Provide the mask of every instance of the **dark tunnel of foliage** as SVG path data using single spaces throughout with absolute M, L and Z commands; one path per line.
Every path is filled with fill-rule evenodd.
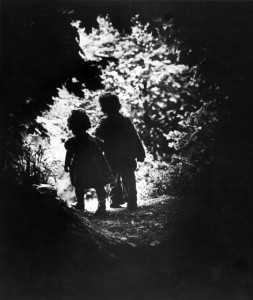
M 97 89 L 101 84 L 99 78 L 100 71 L 94 62 L 85 63 L 78 54 L 79 48 L 78 44 L 75 40 L 77 33 L 75 29 L 69 25 L 72 19 L 85 19 L 87 9 L 92 12 L 88 21 L 90 27 L 92 23 L 91 18 L 100 13 L 111 12 L 116 24 L 120 24 L 117 4 L 106 9 L 104 5 L 99 6 L 87 4 L 83 10 L 79 9 L 81 4 L 75 4 L 77 9 L 72 9 L 71 5 L 64 7 L 42 3 L 37 5 L 3 2 L 1 11 L 3 59 L 1 117 L 2 143 L 1 150 L 2 164 L 9 150 L 15 156 L 19 152 L 20 142 L 19 131 L 24 127 L 28 127 L 32 124 L 31 130 L 35 129 L 34 118 L 47 108 L 48 104 L 52 103 L 52 97 L 57 92 L 57 88 L 66 83 L 69 90 L 79 95 L 81 87 L 71 82 L 70 78 L 75 77 L 92 89 Z M 228 112 L 229 117 L 222 121 L 220 127 L 215 136 L 214 145 L 217 145 L 214 155 L 223 155 L 227 165 L 231 170 L 228 174 L 245 175 L 245 184 L 249 185 L 251 176 L 252 148 L 252 94 L 251 83 L 252 47 L 251 36 L 253 28 L 252 19 L 253 8 L 252 4 L 198 3 L 188 3 L 168 5 L 160 3 L 155 11 L 152 3 L 147 7 L 143 19 L 147 19 L 154 15 L 163 14 L 164 9 L 171 12 L 164 15 L 165 19 L 174 19 L 175 27 L 175 34 L 183 41 L 181 57 L 182 63 L 189 65 L 198 65 L 198 71 L 202 78 L 199 92 L 206 99 L 212 99 L 214 92 L 220 109 Z M 140 4 L 135 7 L 129 6 L 126 15 L 123 19 L 127 29 L 129 24 L 126 20 L 127 15 L 135 12 Z M 235 176 L 232 180 L 239 189 L 242 179 Z M 228 96 L 230 101 L 222 102 L 223 97 Z M 38 129 L 43 132 L 43 127 Z M 185 9 L 181 10 L 183 4 Z
M 202 4 L 198 3 L 188 3 L 174 4 L 166 8 L 166 4 L 159 4 L 158 9 L 153 12 L 159 16 L 165 8 L 171 14 L 163 14 L 165 18 L 174 19 L 176 35 L 182 40 L 181 59 L 184 64 L 193 66 L 198 64 L 198 71 L 202 78 L 199 91 L 207 100 L 216 95 L 216 102 L 204 109 L 207 116 L 214 110 L 218 112 L 220 121 L 216 127 L 205 129 L 202 135 L 187 141 L 178 154 L 182 160 L 193 163 L 197 156 L 204 148 L 208 156 L 212 158 L 212 164 L 205 164 L 205 156 L 202 160 L 197 157 L 198 171 L 188 168 L 189 164 L 183 164 L 180 172 L 173 183 L 176 195 L 180 195 L 184 205 L 190 202 L 190 206 L 199 207 L 198 215 L 193 216 L 196 223 L 189 219 L 183 217 L 184 226 L 180 234 L 187 228 L 180 238 L 190 245 L 196 239 L 209 247 L 205 242 L 209 233 L 209 241 L 216 243 L 215 250 L 224 242 L 222 256 L 226 254 L 227 247 L 246 252 L 247 262 L 251 260 L 248 256 L 253 247 L 252 232 L 253 225 L 252 188 L 253 149 L 252 136 L 253 131 L 252 104 L 252 81 L 253 45 L 252 41 L 253 25 L 253 5 L 249 3 L 215 3 L 207 2 Z M 19 154 L 22 145 L 20 133 L 22 127 L 37 126 L 34 122 L 35 117 L 48 107 L 59 87 L 66 82 L 68 90 L 80 96 L 80 86 L 73 84 L 69 78 L 76 77 L 89 88 L 94 90 L 100 87 L 100 70 L 95 62 L 85 63 L 78 54 L 79 47 L 75 40 L 77 33 L 69 24 L 73 17 L 85 19 L 89 8 L 92 12 L 90 18 L 102 11 L 90 4 L 82 11 L 78 10 L 72 14 L 71 4 L 65 8 L 47 5 L 35 5 L 13 4 L 8 6 L 7 2 L 2 4 L 1 19 L 3 55 L 1 125 L 1 165 Z M 3 176 L 6 189 L 15 189 L 12 183 L 8 184 L 12 179 Z M 145 11 L 145 18 L 150 18 L 154 7 L 150 4 Z M 11 214 L 12 206 L 1 208 L 1 215 Z M 0 204 L 8 206 L 8 201 L 13 204 L 21 199 L 6 199 Z M 8 242 L 12 247 L 16 242 L 9 239 Z M 120 16 L 115 17 L 115 10 L 113 15 L 119 23 Z M 198 232 L 195 237 L 196 229 L 194 225 L 198 226 Z M 110 14 L 110 9 L 102 8 Z M 224 97 L 228 97 L 229 101 L 223 101 Z M 128 14 L 135 10 L 130 8 Z M 42 133 L 44 128 L 38 128 Z

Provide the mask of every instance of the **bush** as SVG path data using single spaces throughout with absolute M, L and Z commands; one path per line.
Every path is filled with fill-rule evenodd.
M 92 132 L 102 114 L 97 101 L 101 92 L 108 91 L 117 93 L 122 103 L 122 112 L 131 117 L 151 156 L 147 159 L 145 164 L 138 171 L 137 176 L 139 185 L 150 184 L 149 190 L 155 189 L 152 193 L 158 195 L 171 192 L 172 187 L 170 181 L 176 177 L 176 172 L 185 172 L 186 164 L 197 172 L 201 166 L 209 163 L 210 158 L 206 152 L 209 145 L 202 141 L 193 152 L 195 152 L 195 158 L 189 154 L 185 160 L 178 151 L 182 148 L 186 149 L 188 144 L 192 143 L 200 136 L 206 136 L 207 131 L 219 120 L 213 104 L 204 103 L 198 91 L 200 80 L 197 76 L 197 68 L 180 64 L 180 54 L 178 41 L 174 38 L 168 44 L 168 38 L 173 29 L 171 24 L 164 26 L 164 33 L 160 24 L 160 31 L 156 34 L 149 29 L 149 24 L 144 25 L 139 22 L 138 17 L 133 18 L 132 32 L 130 34 L 122 33 L 115 29 L 108 18 L 97 17 L 98 29 L 93 28 L 90 33 L 86 33 L 84 29 L 80 28 L 80 22 L 73 22 L 72 24 L 79 32 L 79 44 L 82 50 L 81 56 L 85 61 L 102 62 L 106 57 L 109 61 L 101 70 L 101 78 L 104 89 L 93 91 L 83 85 L 83 97 L 79 98 L 70 93 L 64 85 L 59 91 L 59 96 L 54 98 L 54 103 L 47 112 L 36 120 L 49 131 L 51 147 L 44 153 L 49 157 L 54 157 L 63 162 L 65 151 L 63 143 L 70 135 L 66 125 L 66 119 L 72 110 L 82 106 L 89 115 L 93 128 L 89 131 Z M 57 163 L 56 171 L 58 182 L 64 183 L 61 189 L 60 194 L 72 191 L 70 185 L 65 185 L 68 181 L 61 164 Z M 170 168 L 165 164 L 171 160 L 175 163 L 177 157 L 181 164 Z M 72 82 L 76 82 L 77 78 L 72 78 Z M 51 159 L 47 161 L 55 162 Z M 145 182 L 141 178 L 145 178 Z
M 122 33 L 115 29 L 108 18 L 97 17 L 98 29 L 93 28 L 89 34 L 79 27 L 79 21 L 72 24 L 77 27 L 79 34 L 79 43 L 82 50 L 82 56 L 85 61 L 102 61 L 105 57 L 112 59 L 103 70 L 101 76 L 104 87 L 103 91 L 109 91 L 117 93 L 123 105 L 123 112 L 131 116 L 133 121 L 151 154 L 156 158 L 168 159 L 168 155 L 174 152 L 168 145 L 167 136 L 171 130 L 177 130 L 180 126 L 180 122 L 189 116 L 190 112 L 195 111 L 201 104 L 197 91 L 199 84 L 199 80 L 196 75 L 196 67 L 189 68 L 188 66 L 180 63 L 180 53 L 177 39 L 171 40 L 170 45 L 167 45 L 167 39 L 163 35 L 172 33 L 171 25 L 164 24 L 164 28 L 160 25 L 160 30 L 159 34 L 152 32 L 149 28 L 149 24 L 141 24 L 137 16 L 132 19 L 133 26 L 130 34 Z M 100 91 L 93 93 L 84 88 L 84 107 L 101 93 Z M 168 26 L 170 30 L 165 31 Z

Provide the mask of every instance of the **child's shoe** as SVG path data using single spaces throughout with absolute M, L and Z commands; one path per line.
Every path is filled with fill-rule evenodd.
M 121 204 L 122 205 L 123 204 L 113 203 L 111 205 L 110 203 L 110 208 L 122 208 Z
M 121 198 L 117 199 L 113 199 L 113 202 L 111 199 L 110 208 L 122 208 L 121 204 L 122 205 L 125 204 L 125 200 L 124 199 L 120 199 Z
M 137 203 L 128 203 L 127 208 L 128 210 L 133 212 L 134 211 L 137 209 Z
M 95 215 L 105 215 L 106 211 L 106 207 L 105 203 L 99 203 L 98 205 L 98 209 L 96 210 Z

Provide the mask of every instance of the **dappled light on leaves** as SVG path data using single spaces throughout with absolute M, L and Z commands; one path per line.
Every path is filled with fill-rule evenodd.
M 179 162 L 183 159 L 174 154 L 179 150 L 188 138 L 205 128 L 206 122 L 213 122 L 217 119 L 215 113 L 204 118 L 203 100 L 198 93 L 200 79 L 197 75 L 197 68 L 188 66 L 180 63 L 180 55 L 179 44 L 177 40 L 167 42 L 166 35 L 162 36 L 161 28 L 158 34 L 151 31 L 148 24 L 141 24 L 137 16 L 132 19 L 132 31 L 128 34 L 115 28 L 108 17 L 97 17 L 98 26 L 87 33 L 85 28 L 81 28 L 79 21 L 72 22 L 72 26 L 76 29 L 79 35 L 78 41 L 81 50 L 80 55 L 86 62 L 101 63 L 97 65 L 101 72 L 100 79 L 104 88 L 95 90 L 91 90 L 82 83 L 82 96 L 78 97 L 71 93 L 65 85 L 58 89 L 58 96 L 53 98 L 54 102 L 45 113 L 37 118 L 37 122 L 45 127 L 50 138 L 46 138 L 48 145 L 43 152 L 48 164 L 52 166 L 52 177 L 56 182 L 59 196 L 65 200 L 74 201 L 74 193 L 69 180 L 69 174 L 64 173 L 63 166 L 65 152 L 64 141 L 71 136 L 66 123 L 67 118 L 72 110 L 81 107 L 85 109 L 91 121 L 92 125 L 90 132 L 92 134 L 102 114 L 98 104 L 98 98 L 102 93 L 107 91 L 114 92 L 118 95 L 122 104 L 122 113 L 131 117 L 147 149 L 148 154 L 144 163 L 139 165 L 136 173 L 138 190 L 140 198 L 144 198 L 150 195 L 155 196 L 170 192 L 169 183 L 176 172 L 177 166 L 167 165 L 172 159 Z M 166 34 L 172 29 L 171 25 L 166 29 Z M 77 78 L 72 78 L 72 82 L 76 82 Z M 103 64 L 105 58 L 107 62 Z
M 84 28 L 80 28 L 78 23 L 74 24 L 78 28 L 79 36 L 79 43 L 82 50 L 81 56 L 86 60 L 101 60 L 105 57 L 117 59 L 111 61 L 102 71 L 101 79 L 104 86 L 104 91 L 112 91 L 119 95 L 123 105 L 123 111 L 129 112 L 140 134 L 149 150 L 156 158 L 161 157 L 166 158 L 166 155 L 171 152 L 164 134 L 168 134 L 171 130 L 181 127 L 178 123 L 187 117 L 189 112 L 199 105 L 196 96 L 196 91 L 198 87 L 198 79 L 196 76 L 196 70 L 180 63 L 180 52 L 176 45 L 167 45 L 165 39 L 160 35 L 156 35 L 149 30 L 149 24 L 142 25 L 137 16 L 132 19 L 132 31 L 130 34 L 122 33 L 115 29 L 110 21 L 109 17 L 103 18 L 98 16 L 98 29 L 93 28 L 90 33 L 86 33 Z M 195 106 L 188 102 L 185 95 L 192 98 L 192 101 Z

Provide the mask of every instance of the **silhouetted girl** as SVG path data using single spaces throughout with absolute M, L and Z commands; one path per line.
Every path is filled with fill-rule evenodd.
M 100 214 L 106 212 L 106 192 L 104 186 L 109 183 L 112 179 L 111 171 L 97 143 L 95 138 L 90 135 L 86 132 L 91 126 L 91 124 L 88 116 L 83 109 L 80 109 L 72 111 L 68 119 L 68 128 L 73 131 L 74 136 L 67 140 L 65 144 L 66 151 L 65 166 L 65 171 L 70 173 L 71 184 L 75 187 L 76 198 L 78 203 L 76 207 L 81 210 L 84 210 L 84 195 L 85 189 L 94 188 L 96 191 L 98 199 L 98 208 L 96 213 Z

